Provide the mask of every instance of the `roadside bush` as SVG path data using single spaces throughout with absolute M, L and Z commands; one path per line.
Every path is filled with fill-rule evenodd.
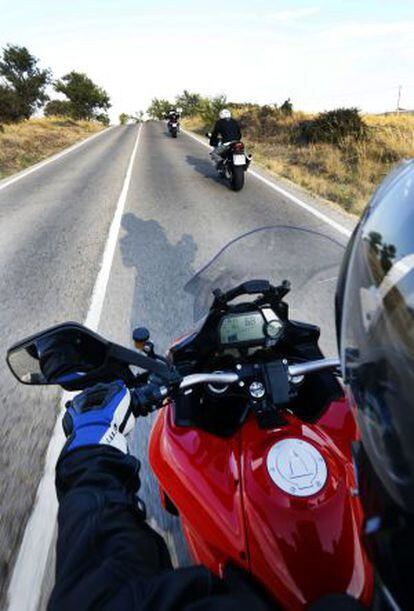
M 351 138 L 357 141 L 367 140 L 368 134 L 368 128 L 361 117 L 357 108 L 341 108 L 321 113 L 314 119 L 301 122 L 298 127 L 298 132 L 299 140 L 305 143 L 325 142 L 339 146 L 346 140 Z
M 0 122 L 7 123 L 17 122 L 21 118 L 20 101 L 17 95 L 13 89 L 9 86 L 0 84 Z
M 44 116 L 71 116 L 72 111 L 72 107 L 70 102 L 65 100 L 50 100 L 44 108 Z
M 281 144 L 289 144 L 297 141 L 297 126 L 303 117 L 302 113 L 285 114 L 282 110 L 275 105 L 270 106 L 266 106 L 254 108 L 246 112 L 242 112 L 239 117 L 243 133 L 250 138 L 260 140 L 267 140 L 276 141 Z
M 280 112 L 285 115 L 287 116 L 291 116 L 293 113 L 293 105 L 290 98 L 288 98 L 288 99 L 284 101 L 280 108 Z
M 96 115 L 95 120 L 103 124 L 105 126 L 109 126 L 110 124 L 110 119 L 108 115 L 104 113 L 99 113 L 101 114 Z

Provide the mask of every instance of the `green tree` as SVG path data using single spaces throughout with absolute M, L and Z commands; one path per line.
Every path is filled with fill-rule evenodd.
M 227 97 L 223 94 L 214 97 L 208 98 L 203 98 L 201 102 L 200 109 L 200 113 L 199 113 L 207 124 L 213 124 L 217 119 L 220 111 L 227 106 Z
M 53 84 L 56 91 L 65 95 L 68 99 L 71 105 L 71 116 L 76 119 L 84 119 L 88 120 L 95 119 L 100 120 L 104 117 L 108 117 L 103 113 L 111 107 L 110 98 L 105 90 L 97 85 L 85 74 L 72 71 Z
M 165 118 L 166 113 L 175 105 L 171 103 L 168 100 L 164 99 L 153 98 L 150 106 L 147 111 L 150 117 L 154 119 L 161 119 Z
M 176 97 L 176 106 L 182 108 L 182 115 L 185 117 L 191 117 L 196 115 L 200 112 L 202 100 L 202 96 L 197 93 L 187 91 L 189 90 L 184 90 L 182 94 Z
M 95 116 L 96 121 L 100 122 L 101 123 L 106 126 L 109 126 L 110 122 L 110 120 L 109 116 L 105 113 L 101 113 Z
M 72 106 L 70 102 L 66 100 L 50 100 L 44 108 L 44 112 L 45 116 L 65 116 L 70 117 L 72 114 Z
M 45 92 L 46 87 L 50 81 L 51 75 L 48 69 L 39 69 L 38 64 L 38 59 L 31 55 L 27 48 L 9 44 L 2 51 L 2 57 L 0 61 L 0 107 L 1 111 L 0 120 L 7 121 L 16 121 L 28 118 L 47 101 L 48 97 Z
M 129 119 L 130 118 L 128 114 L 124 113 L 121 113 L 119 116 L 119 121 L 121 125 L 125 125 Z

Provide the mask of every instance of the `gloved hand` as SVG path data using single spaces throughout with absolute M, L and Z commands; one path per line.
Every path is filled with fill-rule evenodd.
M 124 435 L 131 431 L 135 423 L 135 419 L 132 413 L 130 392 L 121 380 L 107 384 L 99 384 L 82 392 L 66 404 L 67 410 L 62 422 L 64 433 L 68 439 L 63 449 L 64 454 L 81 447 L 92 446 L 102 444 L 116 448 L 124 453 L 128 453 L 127 441 Z

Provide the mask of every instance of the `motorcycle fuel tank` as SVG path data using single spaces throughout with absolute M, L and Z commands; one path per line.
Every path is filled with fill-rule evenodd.
M 242 430 L 241 456 L 243 497 L 251 573 L 260 580 L 285 608 L 299 610 L 327 594 L 345 592 L 365 603 L 369 603 L 372 592 L 372 580 L 371 569 L 361 542 L 362 513 L 357 495 L 355 477 L 351 460 L 349 439 L 355 438 L 356 432 L 351 414 L 344 400 L 332 404 L 327 413 L 316 425 L 305 424 L 287 413 L 288 425 L 278 430 L 264 431 L 259 428 L 254 418 L 250 418 Z
M 249 571 L 285 609 L 302 609 L 329 592 L 345 592 L 368 604 L 372 594 L 372 577 L 371 570 L 360 540 L 362 514 L 357 495 L 350 451 L 350 439 L 356 438 L 356 429 L 347 402 L 334 402 L 317 424 L 305 424 L 290 414 L 286 414 L 287 425 L 271 430 L 261 430 L 252 414 L 232 438 L 220 438 L 195 428 L 176 427 L 173 422 L 171 405 L 158 415 L 150 440 L 150 462 L 159 482 L 162 494 L 166 493 L 178 510 L 189 547 L 195 562 L 204 564 L 220 575 L 226 564 L 232 562 Z

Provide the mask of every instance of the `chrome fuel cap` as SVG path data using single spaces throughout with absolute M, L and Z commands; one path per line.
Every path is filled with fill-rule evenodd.
M 290 438 L 276 442 L 269 451 L 267 457 L 267 469 L 269 474 L 275 485 L 285 492 L 297 497 L 306 497 L 315 494 L 321 490 L 326 483 L 328 472 L 326 462 L 321 453 L 311 444 L 301 439 L 294 438 Z

